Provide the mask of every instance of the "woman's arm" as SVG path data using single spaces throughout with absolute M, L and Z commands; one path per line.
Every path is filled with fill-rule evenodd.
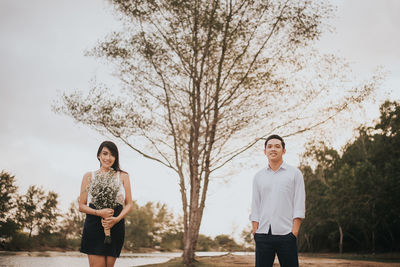
M 132 203 L 132 199 L 131 186 L 129 177 L 128 173 L 121 173 L 121 177 L 122 179 L 125 192 L 125 205 L 123 209 L 120 214 L 116 217 L 118 220 L 119 221 L 121 220 L 129 213 L 133 206 Z
M 88 195 L 88 187 L 90 183 L 91 178 L 91 174 L 92 173 L 88 172 L 83 177 L 81 185 L 81 188 L 79 200 L 79 211 L 84 213 L 102 217 L 105 218 L 109 217 L 113 215 L 113 209 L 105 209 L 97 210 L 92 208 L 87 205 Z

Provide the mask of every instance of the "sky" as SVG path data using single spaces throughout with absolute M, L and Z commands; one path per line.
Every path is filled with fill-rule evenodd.
M 92 0 L 35 0 L 0 0 L 0 169 L 15 175 L 20 194 L 25 193 L 28 186 L 34 184 L 59 193 L 59 209 L 64 213 L 72 201 L 78 198 L 83 173 L 99 168 L 96 154 L 99 144 L 107 138 L 86 126 L 74 123 L 71 118 L 53 113 L 51 107 L 63 92 L 88 91 L 93 80 L 105 81 L 118 87 L 118 82 L 113 78 L 111 69 L 101 60 L 85 56 L 84 52 L 92 47 L 109 33 L 120 28 L 120 24 L 115 18 L 106 1 Z M 347 0 L 333 2 L 337 7 L 334 18 L 328 21 L 335 31 L 324 33 L 317 45 L 321 52 L 335 53 L 352 63 L 353 72 L 360 77 L 369 77 L 379 65 L 388 73 L 377 91 L 377 103 L 368 105 L 369 114 L 366 119 L 369 123 L 379 115 L 378 106 L 383 99 L 400 100 L 400 16 L 400 0 Z M 249 160 L 249 168 L 211 182 L 200 232 L 214 237 L 219 234 L 233 234 L 237 239 L 242 230 L 249 225 L 248 219 L 251 197 L 251 186 L 253 175 L 266 164 L 262 149 Z M 119 147 L 121 167 L 129 173 L 132 185 L 133 199 L 142 205 L 149 201 L 166 203 L 173 213 L 182 214 L 177 177 L 170 170 L 140 156 L 117 141 Z M 287 140 L 287 152 L 284 159 L 290 164 L 298 166 L 303 148 L 297 144 L 306 142 L 301 135 Z M 347 140 L 332 140 L 339 148 Z M 352 129 L 348 129 L 347 138 L 351 138 Z

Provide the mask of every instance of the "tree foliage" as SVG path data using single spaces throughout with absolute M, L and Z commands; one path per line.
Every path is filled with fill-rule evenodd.
M 182 249 L 182 230 L 178 220 L 176 220 L 175 216 L 170 212 L 165 204 L 148 202 L 143 206 L 139 206 L 134 200 L 133 204 L 133 208 L 126 217 L 126 229 L 125 248 L 132 250 L 136 250 L 140 248 L 151 248 L 158 247 L 161 249 L 165 250 Z
M 0 221 L 4 220 L 8 212 L 13 209 L 16 205 L 16 197 L 17 187 L 15 184 L 15 176 L 12 175 L 3 170 L 0 173 Z
M 15 176 L 14 176 L 3 170 L 0 173 L 0 237 L 7 238 L 13 235 L 17 230 L 18 226 L 13 219 L 12 212 L 16 207 L 17 191 L 17 187 L 15 184 Z
M 55 192 L 49 191 L 47 195 L 43 189 L 34 185 L 30 185 L 26 193 L 26 194 L 19 196 L 17 201 L 18 205 L 17 213 L 16 218 L 21 227 L 22 228 L 27 229 L 29 233 L 29 237 L 31 237 L 33 232 L 36 231 L 42 234 L 47 234 L 51 233 L 55 226 L 57 222 L 57 217 L 59 216 L 57 207 L 58 203 L 58 196 Z
M 235 251 L 239 249 L 240 248 L 241 250 L 241 247 L 237 244 L 233 238 L 228 235 L 224 234 L 220 234 L 222 235 L 218 235 L 215 237 L 215 241 L 217 245 L 221 250 L 226 251 Z
M 254 251 L 255 249 L 255 244 L 253 235 L 251 226 L 249 225 L 247 228 L 243 229 L 241 233 L 241 237 L 243 241 L 243 250 L 250 251 Z
M 197 249 L 197 251 L 210 251 L 215 250 L 217 249 L 217 245 L 215 241 L 210 237 L 202 234 L 199 234 Z
M 78 198 L 77 200 L 71 203 L 69 208 L 66 214 L 64 215 L 63 216 L 63 220 L 59 229 L 59 230 L 62 234 L 62 236 L 66 239 L 80 239 L 83 229 L 83 228 L 85 217 L 84 213 L 80 212 L 78 206 Z
M 380 108 L 381 114 L 380 119 L 374 127 L 361 127 L 357 138 L 346 145 L 341 156 L 335 151 L 326 147 L 325 145 L 310 147 L 305 155 L 308 159 L 312 158 L 317 166 L 313 169 L 307 164 L 303 164 L 302 168 L 306 183 L 307 199 L 307 210 L 306 219 L 302 228 L 302 249 L 308 251 L 319 251 L 325 249 L 344 251 L 369 251 L 373 252 L 392 251 L 399 251 L 400 245 L 398 241 L 400 237 L 400 211 L 399 207 L 400 173 L 400 134 L 399 129 L 400 103 L 387 101 Z M 329 238 L 323 240 L 324 236 Z

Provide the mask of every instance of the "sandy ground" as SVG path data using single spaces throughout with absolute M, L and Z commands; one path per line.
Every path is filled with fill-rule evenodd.
M 367 261 L 348 260 L 342 259 L 336 259 L 318 258 L 303 256 L 299 256 L 299 260 L 300 266 L 311 266 L 315 267 L 336 266 L 366 267 L 384 267 L 389 266 L 393 267 L 396 266 L 400 266 L 400 263 L 386 263 Z M 254 256 L 245 256 L 228 255 L 224 256 L 204 257 L 198 260 L 203 263 L 210 264 L 210 266 L 249 266 L 247 267 L 254 266 Z M 280 266 L 277 257 L 275 260 L 274 266 Z

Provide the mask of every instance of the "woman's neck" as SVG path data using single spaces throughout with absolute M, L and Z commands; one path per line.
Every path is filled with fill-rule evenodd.
M 102 172 L 109 172 L 111 168 L 100 167 L 99 171 Z

